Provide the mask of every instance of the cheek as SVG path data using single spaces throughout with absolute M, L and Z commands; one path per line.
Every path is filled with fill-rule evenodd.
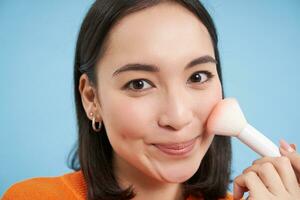
M 213 109 L 218 102 L 222 100 L 222 90 L 221 85 L 220 83 L 216 83 L 211 89 L 204 93 L 201 93 L 199 97 L 197 98 L 197 102 L 194 102 L 196 113 L 197 111 L 196 115 L 204 122 L 207 120 Z
M 149 109 L 149 104 L 147 107 L 147 102 L 141 100 L 137 100 L 127 97 L 122 97 L 118 98 L 111 98 L 106 101 L 103 116 L 108 134 L 113 134 L 117 137 L 121 137 L 121 139 L 126 140 L 137 140 L 145 137 L 145 133 L 145 125 L 149 120 L 148 114 L 151 113 Z

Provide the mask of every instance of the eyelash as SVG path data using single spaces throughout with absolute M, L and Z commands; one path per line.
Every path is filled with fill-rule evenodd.
M 139 81 L 139 80 L 147 82 L 147 83 L 152 86 L 154 85 L 147 80 L 145 79 L 135 79 L 133 80 L 132 80 L 126 83 L 122 88 L 124 90 L 131 90 L 137 92 L 142 92 L 146 89 L 132 89 L 129 87 L 131 83 L 136 82 L 134 81 Z M 207 80 L 203 82 L 200 83 L 203 84 L 211 80 L 215 75 L 214 76 L 211 72 L 207 71 L 198 71 L 194 73 L 190 76 L 192 76 L 196 74 L 204 73 L 207 77 Z

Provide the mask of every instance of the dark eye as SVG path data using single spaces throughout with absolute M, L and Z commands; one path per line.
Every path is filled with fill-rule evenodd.
M 206 82 L 211 79 L 214 75 L 212 75 L 212 73 L 208 71 L 199 71 L 195 73 L 194 73 L 189 80 L 192 82 L 199 82 L 201 83 Z
M 126 89 L 138 91 L 140 90 L 141 92 L 144 88 L 145 89 L 149 88 L 149 85 L 151 88 L 151 86 L 146 80 L 142 79 L 134 79 L 136 80 L 132 80 L 127 83 L 124 87 L 124 89 Z M 144 87 L 145 85 L 147 86 L 148 84 L 148 87 Z

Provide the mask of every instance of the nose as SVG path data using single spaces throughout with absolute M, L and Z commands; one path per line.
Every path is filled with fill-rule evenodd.
M 186 99 L 184 95 L 179 95 L 178 93 L 176 94 L 168 97 L 164 103 L 163 101 L 162 108 L 163 112 L 161 114 L 158 121 L 159 125 L 160 126 L 166 128 L 175 130 L 179 130 L 183 128 L 191 123 L 193 118 L 193 112 L 190 104 L 187 97 Z

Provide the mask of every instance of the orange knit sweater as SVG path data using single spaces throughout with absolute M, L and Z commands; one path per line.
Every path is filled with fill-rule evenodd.
M 73 172 L 65 174 L 61 176 L 51 177 L 41 177 L 33 178 L 19 182 L 11 186 L 3 195 L 2 200 L 41 200 L 39 199 L 48 200 L 75 200 L 82 200 L 86 199 L 86 186 L 82 172 L 83 171 L 76 171 L 78 172 Z M 233 200 L 232 196 L 229 192 L 225 199 L 219 199 L 222 200 Z M 186 200 L 196 200 L 198 198 L 190 197 Z

